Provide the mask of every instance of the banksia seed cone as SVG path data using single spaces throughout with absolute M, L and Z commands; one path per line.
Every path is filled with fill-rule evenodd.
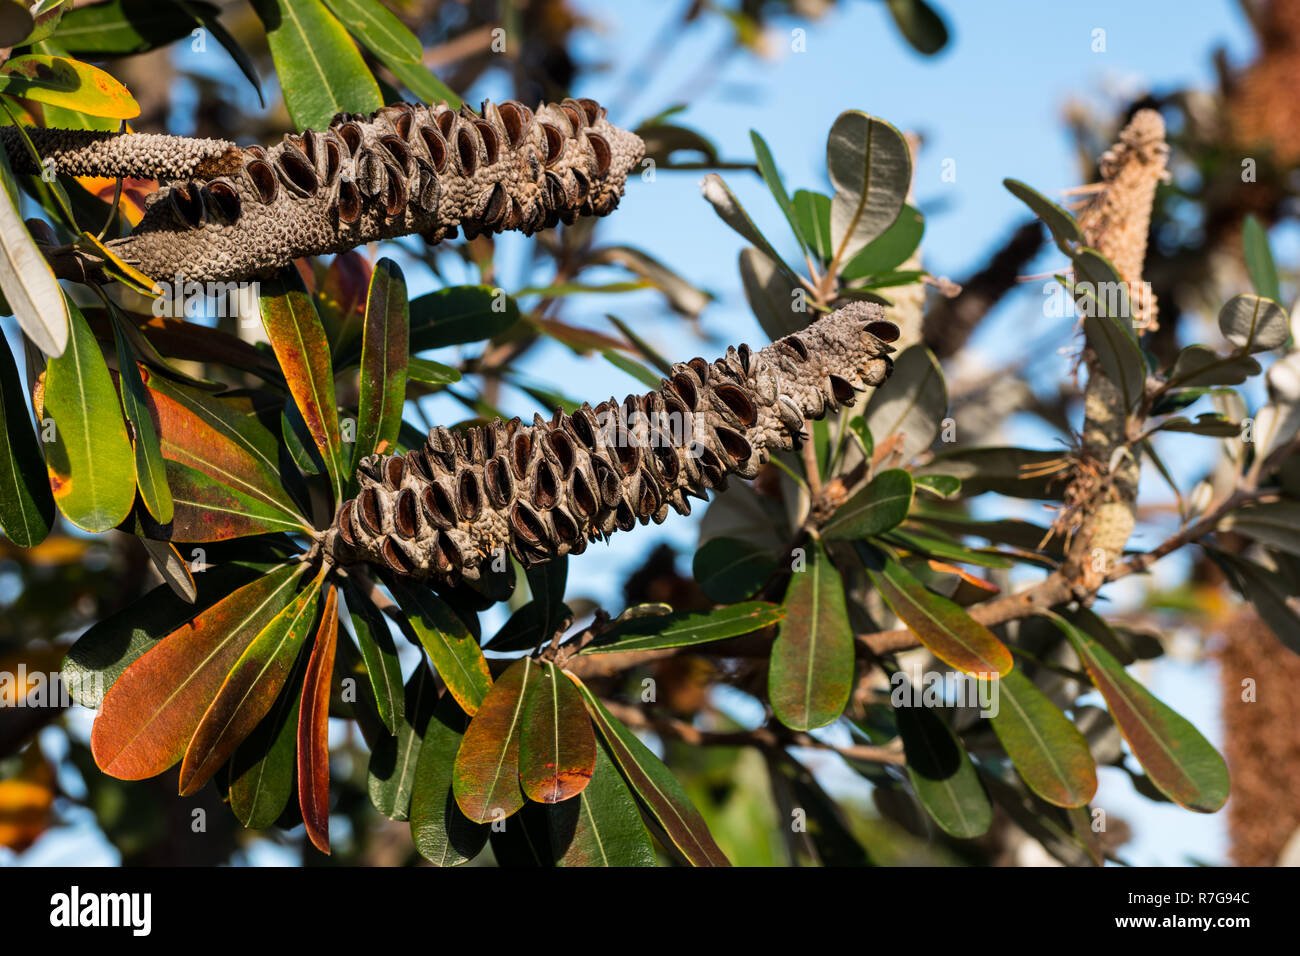
M 460 226 L 468 236 L 516 229 L 528 234 L 585 215 L 607 215 L 619 203 L 627 176 L 645 152 L 637 135 L 612 125 L 596 101 L 568 99 L 533 111 L 516 102 L 484 103 L 481 115 L 464 106 L 399 104 L 385 107 L 368 117 L 340 113 L 326 130 L 286 135 L 280 145 L 238 149 L 228 142 L 170 137 L 33 130 L 35 146 L 64 173 L 148 176 L 174 179 L 151 197 L 143 218 L 130 236 L 109 244 L 115 254 L 155 280 L 230 281 L 271 274 L 298 257 L 343 252 L 368 242 L 419 233 L 432 243 L 454 235 Z M 20 169 L 33 165 L 11 133 L 2 142 Z
M 320 548 L 334 563 L 370 562 L 409 576 L 478 579 L 480 566 L 504 546 L 527 567 L 567 553 L 581 553 L 592 540 L 651 521 L 662 523 L 670 508 L 689 515 L 691 497 L 707 500 L 706 490 L 725 488 L 729 473 L 752 479 L 775 448 L 788 450 L 800 443 L 803 423 L 854 402 L 857 393 L 884 382 L 893 368 L 888 355 L 898 330 L 875 304 L 854 303 L 756 352 L 742 344 L 711 364 L 700 358 L 675 365 L 658 390 L 617 403 L 614 399 L 524 426 L 519 419 L 454 432 L 436 427 L 423 447 L 403 455 L 366 457 L 360 465 L 358 496 L 342 505 Z

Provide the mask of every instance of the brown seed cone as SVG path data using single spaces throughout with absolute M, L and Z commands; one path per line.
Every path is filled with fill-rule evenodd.
M 516 102 L 484 103 L 481 114 L 443 104 L 386 106 L 369 117 L 340 113 L 326 130 L 290 134 L 271 148 L 174 137 L 41 131 L 36 143 L 63 173 L 149 176 L 174 179 L 149 198 L 144 217 L 129 237 L 109 243 L 113 252 L 154 280 L 225 282 L 271 274 L 299 257 L 344 252 L 365 243 L 417 233 L 434 243 L 463 228 L 467 237 L 512 229 L 528 234 L 585 215 L 606 215 L 618 205 L 628 176 L 645 153 L 640 137 L 612 125 L 596 101 L 568 99 L 533 111 Z M 3 142 L 12 159 L 26 156 L 11 134 Z
M 877 305 L 856 302 L 756 352 L 742 344 L 711 364 L 700 358 L 675 365 L 658 390 L 617 403 L 614 399 L 527 425 L 516 419 L 455 432 L 435 427 L 423 447 L 403 455 L 366 457 L 360 465 L 358 497 L 344 503 L 319 547 L 335 563 L 369 562 L 409 576 L 478 579 L 480 566 L 505 547 L 526 566 L 585 549 L 589 541 L 651 521 L 662 523 L 670 508 L 689 515 L 691 497 L 707 500 L 706 490 L 725 488 L 729 474 L 752 479 L 775 448 L 788 450 L 800 443 L 803 423 L 853 403 L 859 391 L 882 384 L 893 369 L 888 355 L 899 332 Z

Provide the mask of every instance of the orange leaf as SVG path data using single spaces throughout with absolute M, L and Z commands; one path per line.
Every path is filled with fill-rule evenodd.
M 330 687 L 337 642 L 337 588 L 330 587 L 325 608 L 305 674 L 298 726 L 298 786 L 300 805 L 307 834 L 313 845 L 323 853 L 329 854 L 329 774 L 328 729 Z

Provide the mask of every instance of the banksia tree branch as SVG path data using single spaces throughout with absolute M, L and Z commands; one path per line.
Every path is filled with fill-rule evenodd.
M 1090 348 L 1084 352 L 1089 374 L 1084 399 L 1083 451 L 1099 470 L 1099 474 L 1082 473 L 1076 480 L 1075 498 L 1083 501 L 1084 517 L 1067 563 L 1067 571 L 1086 593 L 1094 593 L 1123 555 L 1124 548 L 1134 528 L 1140 464 L 1133 449 L 1128 447 L 1127 412 L 1120 388 L 1105 375 Z M 1137 111 L 1121 133 L 1118 141 L 1100 160 L 1103 189 L 1078 219 L 1086 242 L 1109 258 L 1126 284 L 1135 330 L 1155 330 L 1158 305 L 1142 278 L 1153 202 L 1158 185 L 1166 178 L 1167 148 L 1164 122 L 1157 111 L 1146 109 Z
M 742 344 L 711 364 L 700 358 L 674 365 L 658 390 L 619 402 L 612 400 L 524 425 L 517 419 L 455 432 L 435 427 L 424 447 L 401 455 L 367 457 L 360 465 L 358 497 L 344 503 L 313 552 L 338 565 L 367 562 L 413 578 L 477 579 L 484 564 L 507 550 L 526 566 L 585 549 L 589 542 L 649 522 L 662 523 L 670 509 L 689 515 L 691 497 L 707 500 L 706 491 L 724 489 L 730 474 L 752 479 L 775 449 L 789 450 L 801 444 L 803 423 L 853 403 L 860 392 L 883 383 L 893 369 L 889 354 L 899 331 L 877 305 L 855 302 L 756 352 Z
M 387 106 L 368 117 L 340 113 L 326 130 L 288 134 L 277 146 L 239 148 L 230 142 L 144 134 L 111 134 L 61 130 L 29 130 L 36 150 L 60 172 L 75 175 L 132 176 L 171 180 L 149 198 L 144 217 L 130 236 L 108 244 L 115 254 L 154 280 L 231 281 L 271 274 L 299 257 L 343 252 L 368 242 L 418 233 L 431 243 L 455 235 L 458 227 L 468 236 L 514 229 L 528 234 L 585 215 L 606 215 L 618 205 L 627 177 L 643 156 L 645 146 L 635 134 L 611 125 L 596 101 L 567 99 L 531 110 L 516 102 L 484 103 L 481 114 L 444 104 Z M 3 130 L 0 140 L 18 170 L 34 173 L 36 166 L 14 130 Z

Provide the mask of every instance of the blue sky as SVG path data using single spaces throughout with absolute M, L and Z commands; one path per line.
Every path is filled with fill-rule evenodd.
M 771 58 L 737 55 L 719 68 L 717 79 L 675 119 L 709 134 L 726 158 L 751 160 L 749 129 L 759 129 L 770 145 L 788 188 L 825 189 L 825 137 L 836 116 L 845 109 L 861 109 L 925 137 L 916 173 L 916 197 L 927 218 L 924 254 L 929 270 L 958 279 L 983 263 L 989 251 L 1026 217 L 1024 207 L 1000 186 L 1011 175 L 1046 192 L 1077 184 L 1080 172 L 1061 116 L 1068 101 L 1082 99 L 1110 112 L 1131 93 L 1212 85 L 1210 54 L 1224 45 L 1235 62 L 1248 58 L 1254 44 L 1233 0 L 1061 3 L 1038 0 L 936 1 L 949 22 L 954 41 L 938 58 L 921 58 L 904 45 L 878 0 L 856 0 L 813 22 L 778 21 L 770 35 Z M 673 359 L 712 354 L 727 342 L 763 340 L 741 293 L 735 259 L 745 244 L 716 217 L 699 193 L 700 172 L 659 173 L 654 182 L 633 181 L 618 212 L 602 226 L 601 241 L 639 246 L 719 297 L 701 319 L 702 338 L 670 314 L 654 293 L 590 297 L 574 303 L 568 319 L 605 330 L 604 312 L 619 314 Z M 583 33 L 577 47 L 584 60 L 608 64 L 608 71 L 590 73 L 575 92 L 611 104 L 613 121 L 628 125 L 679 101 L 721 45 L 725 27 L 719 19 L 679 37 L 647 86 L 630 86 L 631 98 L 610 102 L 680 3 L 577 2 L 601 28 Z M 1137 797 L 1125 778 L 1105 773 L 1098 803 L 1133 823 L 1139 839 L 1124 850 L 1135 863 L 1176 864 L 1193 857 L 1222 862 L 1225 849 L 1222 814 L 1206 818 Z M 571 562 L 570 594 L 589 594 L 616 612 L 621 606 L 620 583 L 658 536 L 688 554 L 694 549 L 696 521 L 673 517 L 663 526 L 621 536 Z M 578 359 L 558 345 L 538 349 L 526 371 L 572 396 L 594 400 L 641 389 L 636 381 L 598 359 Z M 1155 692 L 1217 740 L 1216 686 L 1204 669 L 1167 661 L 1142 674 Z M 1033 290 L 1004 303 L 973 344 L 997 359 L 1036 330 L 1026 324 L 1045 321 Z M 726 181 L 779 249 L 794 252 L 784 222 L 762 183 L 749 172 L 728 172 Z M 206 55 L 207 70 L 231 77 L 233 95 L 246 100 L 252 95 L 220 50 Z M 500 241 L 508 278 L 512 262 L 522 286 L 527 245 L 511 236 Z M 84 853 L 65 844 L 32 853 L 33 861 L 68 862 Z M 530 417 L 536 406 L 525 394 L 506 391 L 504 410 Z M 431 402 L 426 408 L 433 418 L 453 422 L 465 414 L 454 402 Z M 491 77 L 465 98 L 500 97 L 508 92 Z M 434 286 L 432 277 L 408 269 L 413 294 Z M 1049 356 L 1047 375 L 1065 375 L 1067 360 Z M 804 52 L 791 51 L 792 28 L 805 28 Z M 945 159 L 955 162 L 955 182 L 942 180 Z M 1094 52 L 1095 30 L 1105 30 L 1105 52 Z M 112 857 L 97 845 L 91 855 L 106 862 Z

